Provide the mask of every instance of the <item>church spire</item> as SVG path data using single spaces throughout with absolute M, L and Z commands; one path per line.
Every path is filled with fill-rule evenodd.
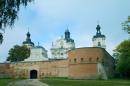
M 65 31 L 65 40 L 68 42 L 74 42 L 74 40 L 70 38 L 70 32 L 67 26 L 67 29 Z
M 105 35 L 101 34 L 100 28 L 101 29 L 100 25 L 98 24 L 96 28 L 97 32 L 96 31 L 96 35 L 94 35 L 92 39 L 93 43 L 93 47 L 99 47 L 106 48 L 105 39 Z
M 29 46 L 29 48 L 34 46 L 34 43 L 32 42 L 30 37 L 31 35 L 29 32 L 29 30 L 26 35 L 27 37 L 26 36 L 26 41 L 23 42 L 23 45 L 27 45 L 28 48 Z
M 100 25 L 98 24 L 96 28 L 97 32 L 97 34 L 101 34 L 100 28 L 101 29 Z
M 70 39 L 70 33 L 68 27 L 65 32 L 65 39 Z
M 26 35 L 27 35 L 26 41 L 31 41 L 30 35 L 31 35 L 28 31 Z

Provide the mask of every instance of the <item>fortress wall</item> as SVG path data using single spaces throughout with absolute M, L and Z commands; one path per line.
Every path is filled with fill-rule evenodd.
M 111 73 L 112 74 L 112 70 L 111 72 L 109 69 L 111 68 L 111 70 L 113 69 L 112 68 L 111 66 L 113 65 L 112 61 L 112 57 L 107 53 L 105 49 L 101 48 L 92 47 L 88 47 L 86 48 L 77 48 L 73 50 L 69 51 L 68 56 L 69 56 L 68 61 L 69 59 L 69 76 L 70 78 L 79 79 L 95 79 L 100 77 L 98 71 L 99 73 L 98 69 L 99 71 L 98 67 L 98 63 L 99 63 L 103 64 L 103 70 L 101 71 L 103 71 L 108 75 L 106 76 L 110 76 Z M 107 66 L 104 65 L 105 63 Z M 110 73 L 109 75 L 108 73 L 110 72 Z
M 0 77 L 4 77 L 21 78 L 30 78 L 30 71 L 35 70 L 37 71 L 37 76 L 38 78 L 51 77 L 67 77 L 75 79 L 97 79 L 102 72 L 101 71 L 104 71 L 104 75 L 105 74 L 109 77 L 111 77 L 114 71 L 113 68 L 114 64 L 114 60 L 111 56 L 105 49 L 101 48 L 96 48 L 90 47 L 92 48 L 77 48 L 68 52 L 68 59 L 64 60 L 54 60 L 42 61 L 24 62 L 18 62 L 6 63 L 0 64 Z M 100 71 L 98 66 L 99 62 L 102 66 L 102 70 Z
M 12 70 L 10 68 L 10 64 L 6 63 L 0 63 L 0 78 L 10 78 L 11 76 Z

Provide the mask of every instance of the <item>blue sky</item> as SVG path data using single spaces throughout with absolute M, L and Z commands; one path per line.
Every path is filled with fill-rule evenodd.
M 97 22 L 98 20 L 101 27 L 101 30 L 102 34 L 106 35 L 106 39 L 107 51 L 112 55 L 112 51 L 119 43 L 125 39 L 128 39 L 129 36 L 126 32 L 122 30 L 121 23 L 127 19 L 127 18 L 130 14 L 130 8 L 129 6 L 130 0 L 36 0 L 30 4 L 25 8 L 26 7 L 21 7 L 21 9 L 19 13 L 19 17 L 16 21 L 14 26 L 13 29 L 7 28 L 4 34 L 4 41 L 2 45 L 0 45 L 0 62 L 6 61 L 5 60 L 8 55 L 8 50 L 16 44 L 17 44 L 21 45 L 22 43 L 26 38 L 26 34 L 29 28 L 30 34 L 31 32 L 31 37 L 32 41 L 37 45 L 39 41 L 41 45 L 48 50 L 48 54 L 50 54 L 51 43 L 53 42 L 61 36 L 64 35 L 64 32 L 68 25 L 68 27 L 71 33 L 71 37 L 75 40 L 76 46 L 77 47 L 91 47 L 92 45 L 92 38 L 96 33 L 96 28 Z

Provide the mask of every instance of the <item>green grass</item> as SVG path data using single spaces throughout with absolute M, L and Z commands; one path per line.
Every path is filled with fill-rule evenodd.
M 130 80 L 74 80 L 63 78 L 45 78 L 41 80 L 43 83 L 46 83 L 50 86 L 130 86 Z M 18 79 L 0 79 L 0 86 L 5 86 L 9 83 L 13 81 L 20 80 Z
M 44 83 L 50 84 L 48 85 L 50 86 L 130 86 L 130 80 L 76 80 L 62 79 L 42 79 L 44 80 L 40 80 Z
M 13 79 L 1 79 L 0 77 L 0 86 L 5 86 L 9 83 L 15 80 Z

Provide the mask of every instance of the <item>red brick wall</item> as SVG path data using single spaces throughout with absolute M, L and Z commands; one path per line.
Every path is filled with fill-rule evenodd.
M 68 55 L 69 59 L 68 57 L 69 63 L 69 76 L 70 78 L 85 79 L 96 79 L 98 76 L 97 67 L 97 63 L 102 61 L 103 55 L 104 55 L 103 50 L 102 48 L 94 48 L 90 47 L 92 48 L 79 48 L 69 51 Z
M 97 76 L 97 64 L 71 64 L 69 67 L 69 78 L 83 79 L 95 79 Z

